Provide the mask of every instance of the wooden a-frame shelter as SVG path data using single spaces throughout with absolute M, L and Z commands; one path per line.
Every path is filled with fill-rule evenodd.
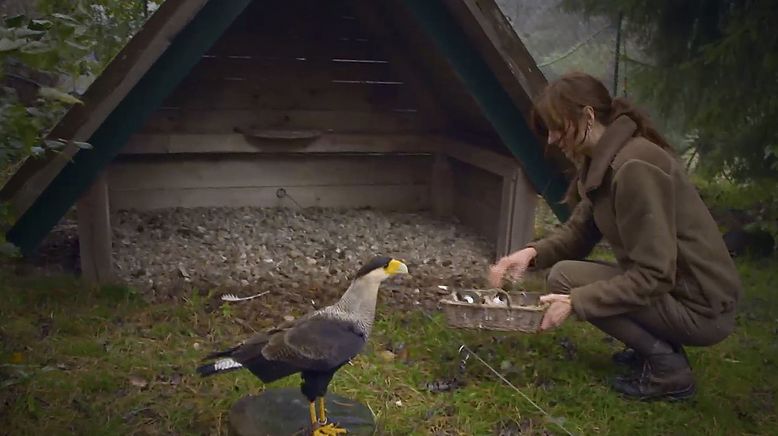
M 166 0 L 81 97 L 85 104 L 73 106 L 49 136 L 91 143 L 93 150 L 69 146 L 62 152 L 27 160 L 0 191 L 0 201 L 9 202 L 16 219 L 5 236 L 28 256 L 72 206 L 77 204 L 82 272 L 91 280 L 102 281 L 111 276 L 111 209 L 212 206 L 276 206 L 283 203 L 282 191 L 304 206 L 370 207 L 390 209 L 430 209 L 440 216 L 456 216 L 496 242 L 496 256 L 522 246 L 532 235 L 536 195 L 543 196 L 561 220 L 569 213 L 559 202 L 565 190 L 568 164 L 561 155 L 546 155 L 542 141 L 533 135 L 528 123 L 532 100 L 545 84 L 545 78 L 493 0 L 387 0 L 373 3 L 356 0 Z

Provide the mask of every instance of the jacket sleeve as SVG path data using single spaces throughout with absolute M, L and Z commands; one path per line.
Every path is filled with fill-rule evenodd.
M 587 256 L 602 237 L 601 233 L 594 223 L 592 203 L 584 198 L 574 209 L 569 219 L 551 235 L 543 239 L 529 243 L 526 247 L 533 247 L 538 252 L 531 266 L 537 268 L 547 268 L 561 260 L 569 260 L 581 259 Z
M 614 175 L 612 191 L 617 228 L 629 261 L 623 273 L 606 280 L 599 281 L 571 290 L 572 307 L 580 319 L 600 318 L 622 314 L 650 305 L 656 297 L 671 290 L 674 286 L 677 254 L 675 211 L 675 193 L 672 177 L 656 166 L 644 161 L 630 159 Z

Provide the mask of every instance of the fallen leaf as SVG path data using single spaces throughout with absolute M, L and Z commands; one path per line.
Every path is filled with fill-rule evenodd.
M 19 364 L 23 362 L 23 357 L 22 353 L 18 352 L 14 352 L 13 354 L 12 352 L 10 359 L 10 363 L 15 364 Z

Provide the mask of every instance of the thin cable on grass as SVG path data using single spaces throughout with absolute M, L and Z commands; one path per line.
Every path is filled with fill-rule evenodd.
M 473 356 L 485 366 L 501 380 L 508 385 L 544 415 L 548 417 L 550 421 L 558 426 L 567 434 L 572 436 L 573 434 L 568 430 L 551 415 L 520 390 L 500 373 L 469 348 L 467 345 L 463 344 L 459 350 L 460 355 L 463 349 L 467 351 L 469 355 Z
M 463 349 L 467 351 L 469 355 L 473 356 L 493 373 L 502 381 L 508 385 L 540 412 L 549 419 L 549 421 L 556 425 L 568 435 L 573 436 L 574 434 L 570 431 L 556 418 L 555 418 L 520 390 L 498 371 L 496 370 L 479 356 L 463 342 L 460 334 L 454 333 L 462 343 L 458 351 L 461 356 L 461 354 Z M 444 328 L 435 318 L 425 312 L 425 316 L 428 318 L 439 327 Z
M 365 401 L 365 404 L 371 413 L 374 421 L 377 419 L 377 415 L 376 414 L 370 405 L 368 401 Z

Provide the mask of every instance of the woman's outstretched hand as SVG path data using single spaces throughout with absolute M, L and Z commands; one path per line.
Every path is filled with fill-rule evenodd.
M 496 264 L 491 266 L 488 279 L 491 287 L 500 287 L 506 273 L 508 273 L 512 279 L 520 279 L 532 260 L 537 255 L 537 251 L 533 247 L 528 247 L 513 253 L 500 259 Z
M 570 296 L 565 294 L 548 294 L 540 297 L 540 301 L 546 303 L 550 303 L 541 322 L 540 329 L 542 331 L 558 327 L 560 325 L 569 317 L 572 311 Z

